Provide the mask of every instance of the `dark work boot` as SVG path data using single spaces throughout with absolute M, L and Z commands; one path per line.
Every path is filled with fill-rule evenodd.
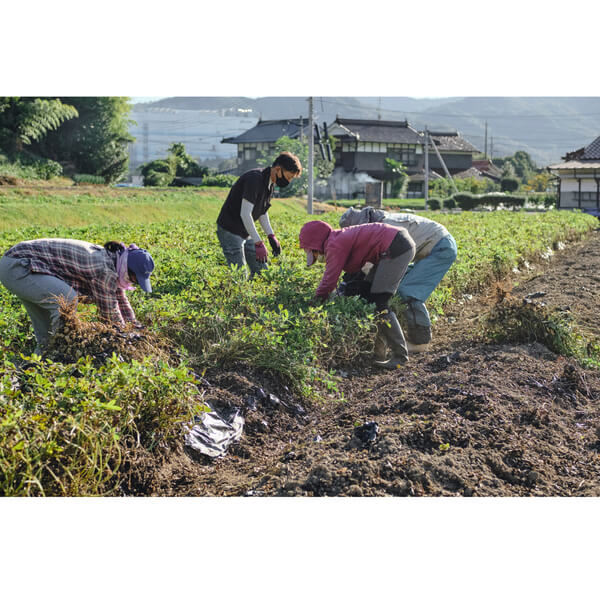
M 383 361 L 387 360 L 387 353 L 388 347 L 383 332 L 379 326 L 375 339 L 374 346 L 374 357 L 375 361 Z
M 405 302 L 406 306 L 402 314 L 403 325 L 406 331 L 405 335 L 407 344 L 408 352 L 413 353 L 424 352 L 429 348 L 429 344 L 431 340 L 431 326 L 429 314 L 424 303 L 414 299 L 410 299 Z
M 411 328 L 408 328 L 406 334 L 407 346 L 409 353 L 415 353 L 427 351 L 430 345 L 431 339 L 431 326 L 422 326 L 418 325 Z
M 383 361 L 375 361 L 375 364 L 386 369 L 396 369 L 408 362 L 408 352 L 404 336 L 402 329 L 394 312 L 388 311 L 381 317 L 379 324 L 379 330 L 385 338 L 387 345 L 391 348 L 392 356 L 389 360 Z

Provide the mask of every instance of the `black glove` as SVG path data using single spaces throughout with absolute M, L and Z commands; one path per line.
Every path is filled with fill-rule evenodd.
M 278 240 L 274 234 L 270 234 L 269 236 L 268 234 L 268 240 L 270 244 L 272 250 L 273 256 L 279 256 L 281 252 L 281 246 Z

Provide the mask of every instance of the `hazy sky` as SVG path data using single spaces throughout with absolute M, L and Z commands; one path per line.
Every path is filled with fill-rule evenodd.
M 167 97 L 132 97 L 131 99 L 132 103 L 139 103 L 152 102 L 165 98 Z

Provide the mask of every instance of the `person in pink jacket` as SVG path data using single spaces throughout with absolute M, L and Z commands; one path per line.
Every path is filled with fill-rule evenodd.
M 388 309 L 388 305 L 415 254 L 415 244 L 406 230 L 381 223 L 372 223 L 354 226 L 336 230 L 324 221 L 317 220 L 306 223 L 302 228 L 299 236 L 300 246 L 306 253 L 308 267 L 324 257 L 325 263 L 325 271 L 316 292 L 316 300 L 325 301 L 336 288 L 341 272 L 356 273 L 363 270 L 372 286 L 366 300 L 374 304 L 379 315 L 377 335 L 374 348 L 376 365 L 389 369 L 395 369 L 405 364 L 408 360 L 407 345 L 400 325 L 394 312 Z M 387 360 L 382 360 L 381 354 L 386 352 L 386 344 L 391 348 L 392 356 Z

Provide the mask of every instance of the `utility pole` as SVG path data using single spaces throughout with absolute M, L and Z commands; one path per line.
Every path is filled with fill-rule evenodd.
M 302 144 L 304 140 L 303 131 L 303 118 L 301 114 L 300 119 L 300 141 Z
M 149 163 L 149 140 L 148 123 L 144 121 L 143 128 L 143 153 L 144 163 Z
M 308 127 L 309 133 L 309 144 L 308 167 L 308 190 L 307 213 L 313 215 L 313 197 L 314 175 L 313 167 L 314 157 L 314 134 L 313 130 L 314 126 L 313 97 L 308 97 L 309 107 L 309 123 Z
M 435 143 L 436 142 L 432 142 L 432 147 L 433 147 L 438 159 L 442 166 L 447 177 L 450 181 L 453 187 L 454 192 L 458 192 L 456 185 L 446 165 L 444 160 L 441 155 Z
M 484 156 L 486 160 L 487 158 L 487 150 L 488 130 L 488 124 L 486 120 L 485 122 L 485 127 L 484 146 Z
M 429 175 L 429 134 L 427 126 L 425 128 L 425 135 L 424 158 L 424 190 L 425 210 L 427 210 L 428 193 Z

